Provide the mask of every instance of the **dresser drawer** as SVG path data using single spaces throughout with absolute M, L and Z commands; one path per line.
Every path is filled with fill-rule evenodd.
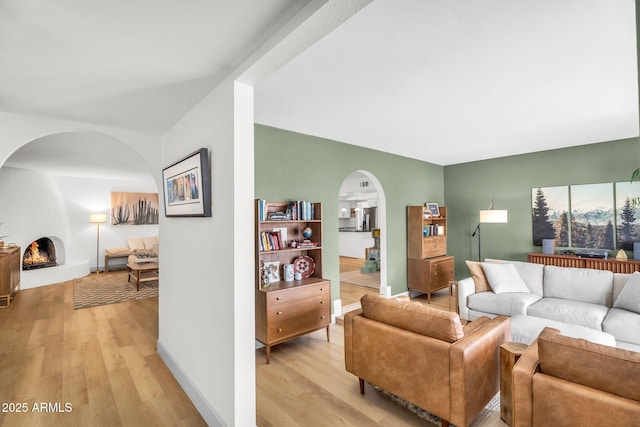
M 269 341 L 275 341 L 297 335 L 304 331 L 322 328 L 330 324 L 330 312 L 328 304 L 316 304 L 313 308 L 306 307 L 306 310 L 283 311 L 281 315 L 276 315 L 271 318 L 268 329 Z
M 326 299 L 330 297 L 330 281 L 316 284 L 303 287 L 295 288 L 274 292 L 267 293 L 267 306 L 270 307 L 276 305 L 288 303 L 304 301 L 310 298 L 319 297 Z

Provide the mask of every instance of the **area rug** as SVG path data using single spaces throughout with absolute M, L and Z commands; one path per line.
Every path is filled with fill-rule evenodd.
M 356 285 L 364 286 L 374 288 L 380 288 L 380 272 L 368 273 L 362 273 L 357 270 L 352 271 L 344 272 L 340 274 L 340 281 Z
M 503 427 L 508 426 L 500 418 L 500 396 L 498 392 L 480 413 L 476 419 L 472 423 L 469 427 Z M 437 425 L 441 425 L 441 421 L 440 417 L 436 416 L 413 404 L 374 385 L 370 385 L 374 390 L 399 405 L 407 409 L 418 417 L 426 420 Z
M 92 274 L 74 281 L 74 309 L 78 309 L 98 306 L 154 297 L 158 296 L 158 280 L 140 283 L 139 291 L 136 291 L 135 281 L 127 282 L 127 271 L 124 272 L 113 272 L 101 274 Z

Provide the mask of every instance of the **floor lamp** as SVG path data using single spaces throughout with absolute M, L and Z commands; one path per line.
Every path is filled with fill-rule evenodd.
M 102 223 L 106 223 L 106 214 L 91 214 L 90 217 L 90 222 L 92 223 L 96 223 L 97 225 L 97 236 L 96 259 L 96 274 L 100 273 L 99 266 L 99 248 L 100 228 L 100 224 Z
M 508 223 L 508 210 L 496 210 L 493 208 L 494 204 L 493 200 L 492 200 L 487 210 L 480 210 L 479 214 L 480 220 L 472 236 L 473 238 L 477 233 L 478 237 L 478 261 L 481 262 L 482 261 L 481 254 L 481 223 Z

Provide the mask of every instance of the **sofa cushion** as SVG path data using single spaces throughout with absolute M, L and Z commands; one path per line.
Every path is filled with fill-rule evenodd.
M 640 272 L 634 272 L 629 279 L 615 301 L 612 307 L 626 310 L 637 313 L 640 313 Z
M 127 239 L 127 244 L 129 248 L 133 251 L 134 250 L 138 250 L 145 249 L 144 243 L 142 239 L 140 238 L 130 238 L 132 239 Z
M 602 305 L 587 303 L 581 301 L 553 298 L 544 298 L 534 303 L 527 308 L 527 315 L 539 317 L 577 325 L 579 325 L 602 331 L 602 324 L 608 312 L 608 307 Z
M 509 263 L 483 263 L 482 267 L 488 282 L 492 290 L 497 294 L 518 292 L 529 293 L 529 289 L 528 288 L 518 273 L 514 265 Z
M 482 312 L 500 315 L 511 316 L 517 314 L 527 314 L 527 307 L 539 300 L 541 296 L 530 293 L 508 293 L 498 294 L 490 291 L 472 294 L 467 299 L 467 306 L 471 309 Z
M 572 337 L 585 339 L 595 343 L 616 347 L 616 339 L 612 334 L 595 330 L 591 328 L 541 318 L 533 316 L 521 315 L 515 315 L 511 317 L 511 325 L 512 341 L 528 344 L 532 344 L 543 330 L 545 327 L 549 327 L 560 330 L 563 335 Z
M 597 304 L 608 307 L 612 307 L 613 277 L 613 273 L 610 271 L 580 268 L 574 268 L 551 266 L 544 266 L 544 297 L 581 301 L 586 303 Z
M 631 275 L 632 274 L 618 273 L 614 273 L 613 284 L 613 294 L 612 301 L 615 302 L 620 293 L 623 289 Z
M 152 237 L 145 237 L 141 238 L 142 241 L 144 245 L 144 249 L 146 249 L 150 250 L 154 249 L 154 246 L 158 245 L 158 239 L 157 235 Z
M 640 345 L 640 314 L 625 310 L 624 309 L 612 308 L 608 312 L 606 317 L 603 322 L 603 331 L 607 332 L 615 336 L 618 341 L 622 341 L 638 345 Z
M 538 339 L 538 350 L 541 372 L 559 378 L 636 401 L 640 400 L 640 387 L 638 387 L 638 378 L 640 378 L 640 353 L 638 353 L 593 343 L 586 340 L 567 337 L 558 334 L 559 331 L 549 328 L 545 328 Z
M 105 250 L 105 255 L 109 257 L 126 257 L 130 255 L 132 251 L 128 248 L 108 248 L 106 249 Z
M 486 259 L 485 262 L 496 262 L 513 264 L 515 267 L 519 275 L 527 286 L 530 292 L 534 293 L 541 296 L 543 295 L 543 281 L 544 265 L 535 263 L 516 261 L 506 260 Z
M 451 343 L 461 339 L 464 335 L 462 326 L 458 314 L 430 307 L 419 303 L 402 301 L 394 299 L 387 299 L 379 295 L 367 294 L 361 298 L 362 312 L 364 317 L 430 337 Z
M 472 261 L 466 260 L 466 264 L 473 279 L 475 287 L 475 293 L 482 292 L 491 290 L 491 289 L 488 283 L 481 263 Z

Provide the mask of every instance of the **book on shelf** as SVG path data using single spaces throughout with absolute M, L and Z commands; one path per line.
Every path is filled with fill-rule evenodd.
M 285 211 L 274 211 L 270 212 L 269 209 L 268 202 L 262 199 L 258 199 L 258 220 L 262 222 L 265 221 L 293 220 L 315 220 L 315 206 L 313 203 L 305 201 L 291 201 L 289 202 Z
M 313 203 L 305 201 L 290 201 L 286 212 L 290 213 L 293 220 L 315 220 L 315 206 Z
M 259 240 L 260 246 L 260 251 L 265 252 L 281 250 L 287 248 L 282 239 L 281 231 L 275 230 L 270 232 L 268 231 L 261 231 Z
M 423 237 L 435 236 L 440 234 L 441 236 L 443 233 L 444 229 L 440 230 L 440 228 L 438 224 L 433 224 L 429 225 L 425 225 L 423 228 Z
M 319 247 L 319 244 L 316 242 L 300 242 L 297 244 L 297 248 L 299 249 L 314 248 Z

